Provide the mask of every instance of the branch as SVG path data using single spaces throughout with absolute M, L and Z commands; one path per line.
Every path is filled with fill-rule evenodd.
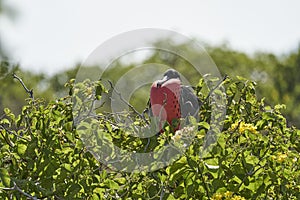
M 204 189 L 207 197 L 209 196 L 209 190 L 203 175 L 203 171 L 201 170 L 200 166 L 197 166 L 198 171 L 197 174 L 198 175 L 200 175 L 201 181 L 202 179 Z
M 9 139 L 5 137 L 6 136 L 2 134 L 4 133 L 0 132 L 2 136 L 6 142 L 10 147 L 14 147 L 14 145 Z M 6 132 L 10 132 L 8 130 L 1 125 L 0 124 L 0 128 L 6 131 Z
M 213 92 L 228 78 L 228 75 L 225 75 L 219 83 L 209 91 L 209 93 L 204 101 L 205 102 L 206 102 Z
M 118 95 L 122 102 L 123 102 L 133 110 L 134 112 L 135 113 L 148 124 L 149 124 L 149 123 L 144 116 L 137 111 L 133 106 L 122 97 L 121 93 L 116 90 L 113 85 L 111 81 L 109 79 L 108 81 L 109 83 L 114 92 Z
M 34 100 L 33 89 L 29 90 L 24 83 L 20 77 L 19 77 L 15 74 L 13 74 L 13 78 L 17 79 L 21 84 L 25 90 L 29 95 L 30 98 Z
M 22 190 L 17 186 L 15 182 L 14 183 L 13 182 L 14 186 L 10 188 L 0 188 L 0 189 L 5 190 L 12 190 L 10 191 L 14 190 L 18 191 L 20 193 L 25 196 L 29 199 L 34 200 L 38 200 L 38 198 L 30 195 L 30 194 L 27 193 Z
M 164 196 L 165 192 L 164 189 L 164 185 L 162 185 L 160 196 L 160 200 L 162 200 Z

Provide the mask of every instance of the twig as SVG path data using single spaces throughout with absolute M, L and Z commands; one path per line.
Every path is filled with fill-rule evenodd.
M 38 200 L 38 198 L 30 195 L 30 194 L 27 193 L 22 190 L 17 186 L 15 182 L 14 181 L 14 186 L 10 188 L 0 188 L 0 189 L 5 190 L 16 190 L 17 191 L 28 198 L 29 199 L 34 200 Z
M 204 101 L 205 102 L 206 102 L 213 92 L 228 78 L 228 75 L 225 75 L 221 81 L 214 87 L 209 91 L 209 93 Z
M 199 174 L 201 179 L 202 180 L 204 189 L 207 197 L 209 196 L 209 192 L 208 187 L 205 181 L 202 170 L 201 170 L 200 166 L 197 166 L 198 171 L 197 174 Z
M 13 73 L 13 78 L 17 79 L 21 84 L 25 90 L 29 95 L 30 98 L 34 100 L 33 89 L 29 90 L 24 83 L 21 78 L 17 76 L 17 75 Z
M 6 115 L 5 112 L 0 118 L 1 121 Z
M 162 185 L 160 196 L 160 200 L 162 200 L 164 196 L 165 192 L 164 189 L 164 185 Z
M 28 139 L 24 138 L 21 136 L 10 130 L 9 130 L 0 124 L 0 128 L 4 129 L 4 130 L 10 134 L 12 134 L 18 138 L 23 139 L 27 141 L 31 141 Z
M 4 136 L 6 135 L 3 135 L 2 131 L 1 134 L 2 136 L 6 142 L 10 147 L 14 147 L 14 145 L 9 139 Z M 8 130 L 1 125 L 0 124 L 0 128 L 6 131 L 6 132 L 10 132 Z
M 135 113 L 149 125 L 149 123 L 144 116 L 137 111 L 133 106 L 122 97 L 121 93 L 117 91 L 114 87 L 112 82 L 109 80 L 108 81 L 109 83 L 114 92 L 118 95 L 122 102 L 123 102 L 132 109 L 134 113 Z

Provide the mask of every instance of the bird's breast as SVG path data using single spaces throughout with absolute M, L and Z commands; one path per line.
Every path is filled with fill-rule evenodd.
M 172 120 L 175 119 L 179 119 L 181 116 L 179 98 L 180 100 L 181 88 L 181 83 L 179 79 L 171 79 L 160 85 L 156 84 L 160 81 L 155 81 L 152 85 L 151 87 L 150 98 L 151 107 L 153 114 L 154 117 L 158 117 L 160 121 L 168 121 L 172 126 Z

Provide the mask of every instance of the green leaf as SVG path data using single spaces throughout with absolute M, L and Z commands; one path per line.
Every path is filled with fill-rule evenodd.
M 219 179 L 214 179 L 212 183 L 212 185 L 215 191 L 222 192 L 224 191 L 224 187 L 225 185 L 223 181 Z
M 9 127 L 10 125 L 10 121 L 6 118 L 5 118 L 1 120 L 0 123 L 0 124 L 5 125 L 6 123 Z
M 122 177 L 118 178 L 113 179 L 120 184 L 125 184 L 126 182 L 126 178 Z
M 199 126 L 204 128 L 208 130 L 210 129 L 210 126 L 207 122 L 203 121 L 204 122 L 199 122 Z
M 114 182 L 116 181 L 110 180 L 106 180 L 105 183 L 106 186 L 111 189 L 116 190 L 114 189 L 119 189 L 119 187 L 118 183 Z
M 66 154 L 66 155 L 74 151 L 75 150 L 70 147 L 66 147 L 62 149 L 62 153 Z
M 176 200 L 176 198 L 171 194 L 169 194 L 167 198 L 167 200 Z
M 158 190 L 157 186 L 151 185 L 149 185 L 151 186 L 147 189 L 150 197 L 154 197 L 158 192 Z
M 5 187 L 10 187 L 11 185 L 11 180 L 7 169 L 3 168 L 0 168 L 0 177 L 2 182 Z
M 9 108 L 4 108 L 4 112 L 6 115 L 10 115 L 11 112 Z
M 104 89 L 103 85 L 98 85 L 97 87 L 96 85 L 96 90 L 95 95 L 101 97 L 102 93 L 104 90 Z M 99 99 L 98 98 L 98 100 L 99 100 Z
M 172 174 L 170 177 L 170 181 L 176 181 L 180 179 L 183 179 L 183 176 L 186 172 L 187 174 L 187 168 L 181 168 L 179 169 L 173 173 Z
M 161 182 L 165 182 L 167 177 L 167 176 L 161 173 L 158 173 L 158 177 Z
M 68 192 L 73 196 L 77 194 L 82 188 L 79 184 L 75 183 L 73 184 L 69 187 Z
M 195 191 L 194 184 L 189 184 L 191 185 L 187 185 L 186 191 L 189 198 Z
M 238 80 L 243 81 L 247 81 L 247 79 L 241 76 L 236 76 Z
M 166 172 L 170 175 L 170 174 L 174 174 L 175 173 L 179 170 L 181 170 L 185 168 L 187 164 L 186 161 L 186 157 L 183 162 L 183 159 L 182 159 L 170 166 Z
M 96 194 L 95 193 L 91 195 L 93 196 L 90 197 L 91 200 L 100 200 L 100 197 Z
M 190 168 L 192 168 L 196 169 L 198 166 L 198 164 L 195 160 L 195 158 L 191 159 L 193 158 L 188 158 L 187 161 Z
M 62 167 L 69 172 L 73 171 L 72 170 L 72 168 L 71 164 L 65 163 L 61 165 L 63 166 Z
M 24 144 L 17 144 L 17 151 L 19 155 L 24 155 L 27 149 L 27 146 Z
M 224 134 L 220 134 L 219 139 L 218 137 L 218 142 L 219 146 L 223 149 L 225 149 L 226 145 L 226 142 Z

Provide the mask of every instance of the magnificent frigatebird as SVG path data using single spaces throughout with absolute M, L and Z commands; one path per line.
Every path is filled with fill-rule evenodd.
M 173 69 L 168 69 L 164 74 L 162 79 L 154 82 L 151 87 L 150 96 L 150 108 L 151 116 L 158 118 L 160 130 L 163 125 L 163 123 L 167 121 L 172 127 L 173 125 L 174 130 L 178 130 L 181 124 L 177 123 L 180 118 L 185 118 L 189 116 L 194 116 L 196 119 L 198 114 L 199 108 L 199 101 L 197 97 L 189 86 L 184 86 L 181 81 L 180 75 L 177 71 Z

